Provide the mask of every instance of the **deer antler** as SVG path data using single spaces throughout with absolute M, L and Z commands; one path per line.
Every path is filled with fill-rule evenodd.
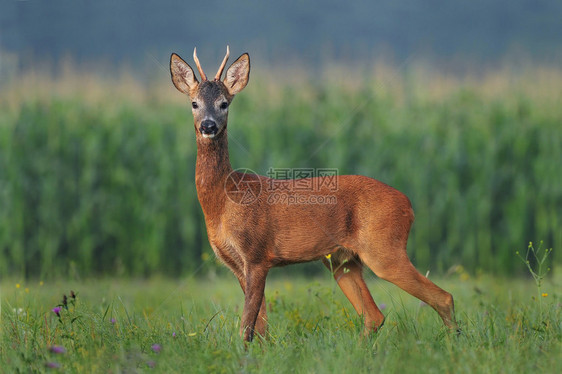
M 227 61 L 229 57 L 229 47 L 227 44 L 227 49 L 226 54 L 222 62 L 214 79 L 216 80 L 214 81 L 219 81 L 221 77 L 223 71 Z
M 196 48 L 195 46 L 193 57 L 196 64 L 196 66 L 200 74 L 202 82 L 207 80 L 207 78 L 201 66 L 198 58 L 196 52 Z

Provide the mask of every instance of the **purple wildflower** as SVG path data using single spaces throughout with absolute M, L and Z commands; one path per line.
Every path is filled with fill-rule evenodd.
M 172 334 L 172 338 L 173 336 L 175 339 L 176 335 L 176 332 L 173 332 Z
M 55 362 L 47 362 L 45 365 L 47 368 L 56 369 L 60 368 L 62 366 L 59 363 Z
M 58 346 L 54 345 L 54 346 L 49 347 L 49 351 L 53 353 L 58 354 L 66 353 L 66 349 L 62 346 Z
M 385 303 L 381 303 L 380 305 L 379 303 L 379 309 L 382 310 L 386 309 L 386 305 Z
M 154 344 L 151 346 L 152 350 L 156 353 L 159 353 L 161 350 L 161 345 L 159 344 Z
M 115 318 L 111 318 L 111 323 L 114 324 L 116 323 L 116 319 Z
M 53 312 L 59 317 L 60 317 L 60 313 L 62 309 L 60 306 L 58 306 L 54 308 L 53 307 L 52 312 Z

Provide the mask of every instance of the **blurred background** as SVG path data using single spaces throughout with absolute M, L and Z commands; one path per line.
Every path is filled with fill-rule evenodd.
M 526 271 L 514 252 L 525 252 L 529 242 L 544 241 L 544 247 L 554 248 L 550 266 L 562 263 L 562 8 L 559 0 L 393 1 L 205 1 L 6 1 L 0 2 L 0 277 L 50 278 L 57 277 L 183 275 L 225 271 L 216 262 L 207 241 L 203 217 L 195 194 L 194 175 L 196 149 L 188 101 L 170 83 L 168 64 L 170 52 L 180 53 L 189 64 L 195 45 L 206 73 L 214 74 L 229 43 L 232 58 L 249 51 L 253 63 L 250 84 L 233 102 L 229 123 L 231 161 L 234 168 L 245 167 L 264 175 L 270 167 L 336 167 L 341 174 L 363 174 L 390 184 L 410 196 L 417 216 L 407 250 L 419 271 L 516 274 Z M 325 268 L 311 263 L 289 271 L 313 275 Z

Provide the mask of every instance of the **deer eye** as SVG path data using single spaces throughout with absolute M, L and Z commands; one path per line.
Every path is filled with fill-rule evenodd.
M 197 109 L 198 108 L 198 104 L 196 102 L 192 102 L 192 107 L 193 109 Z
M 225 101 L 221 103 L 220 106 L 221 109 L 224 110 L 228 108 L 228 102 Z

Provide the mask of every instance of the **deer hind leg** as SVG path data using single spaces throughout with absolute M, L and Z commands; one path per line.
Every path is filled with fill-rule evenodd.
M 384 322 L 385 317 L 375 303 L 362 275 L 362 264 L 359 260 L 355 258 L 343 264 L 338 261 L 333 261 L 330 263 L 327 259 L 323 259 L 324 265 L 333 272 L 334 277 L 342 291 L 349 300 L 358 314 L 364 318 L 364 334 L 366 335 L 379 329 Z
M 393 247 L 389 246 L 382 248 L 382 245 L 374 251 L 366 251 L 361 253 L 361 258 L 368 267 L 379 277 L 396 285 L 405 291 L 431 306 L 440 316 L 446 326 L 452 329 L 456 329 L 457 327 L 454 316 L 454 304 L 452 295 L 440 288 L 423 275 L 419 273 L 409 260 L 406 251 L 406 245 L 404 241 L 399 247 Z

